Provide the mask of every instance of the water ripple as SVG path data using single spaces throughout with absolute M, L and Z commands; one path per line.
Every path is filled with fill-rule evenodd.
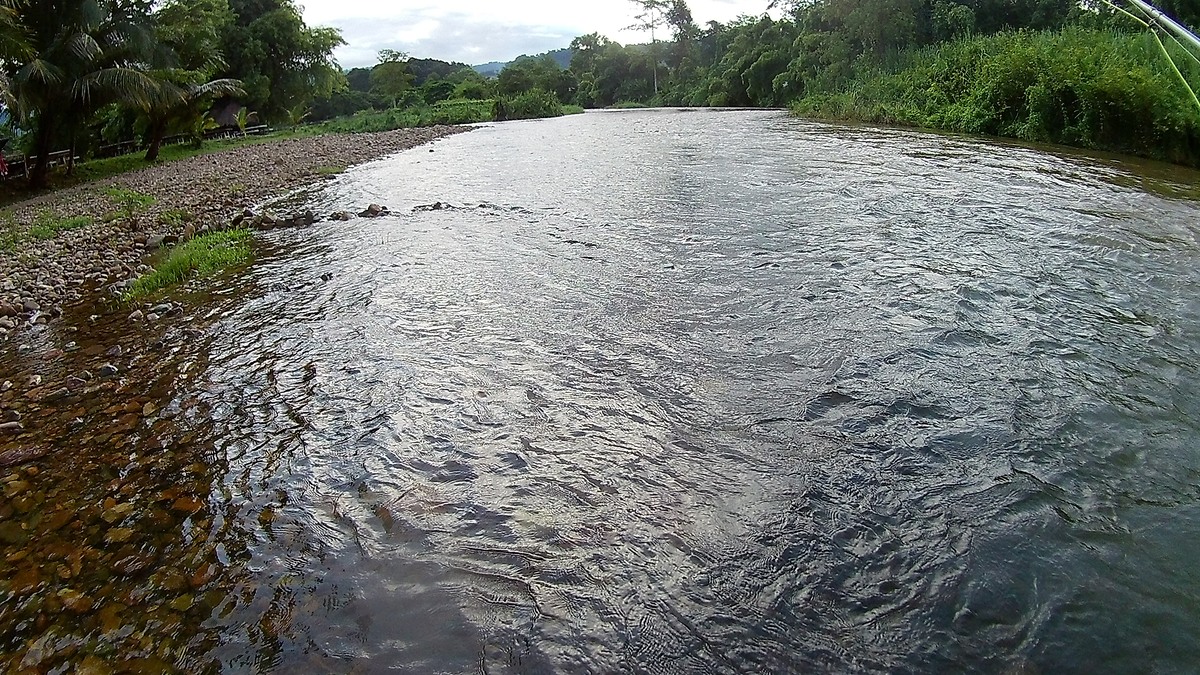
M 1199 549 L 1196 346 L 1199 342 L 1196 204 L 1173 198 L 1195 176 L 1148 166 L 1139 178 L 1119 164 L 955 137 L 809 124 L 775 113 L 660 112 L 600 113 L 549 122 L 503 124 L 445 140 L 435 157 L 413 152 L 358 168 L 306 197 L 319 212 L 384 201 L 396 215 L 278 233 L 247 284 L 262 291 L 230 308 L 215 339 L 205 394 L 228 467 L 221 494 L 244 536 L 247 577 L 215 622 L 228 637 L 215 656 L 233 669 L 458 672 L 1128 671 L 1185 669 L 1196 662 L 1200 588 L 1190 570 Z

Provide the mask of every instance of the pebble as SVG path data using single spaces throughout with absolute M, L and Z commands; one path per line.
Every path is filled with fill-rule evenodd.
M 24 430 L 23 426 L 20 422 L 14 421 L 0 424 L 0 433 L 15 434 L 21 434 Z
M 97 372 L 100 377 L 111 377 L 116 375 L 120 372 L 117 367 L 111 364 L 105 364 L 99 368 Z
M 129 320 L 133 322 L 140 322 L 145 318 L 145 314 L 140 310 L 136 310 L 129 315 Z

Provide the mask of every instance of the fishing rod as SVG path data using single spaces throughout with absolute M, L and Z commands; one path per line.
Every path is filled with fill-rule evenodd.
M 1117 5 L 1111 0 L 1099 0 L 1104 4 L 1133 20 L 1148 29 L 1177 76 L 1188 92 L 1194 104 L 1200 109 L 1200 99 L 1158 34 L 1162 31 L 1193 60 L 1200 64 L 1200 58 L 1196 52 L 1200 51 L 1200 38 L 1187 27 L 1144 0 L 1126 0 L 1143 15 L 1140 17 Z
M 1155 22 L 1170 31 L 1180 38 L 1189 43 L 1195 48 L 1200 50 L 1200 37 L 1179 22 L 1143 0 L 1127 0 Z

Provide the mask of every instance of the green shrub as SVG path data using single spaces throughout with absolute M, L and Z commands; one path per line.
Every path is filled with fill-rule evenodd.
M 799 115 L 905 125 L 1011 137 L 1029 141 L 1059 143 L 1088 148 L 1109 150 L 1200 166 L 1200 113 L 1150 36 L 1071 28 L 1060 32 L 1016 32 L 945 43 L 912 53 L 896 71 L 860 73 L 848 86 L 836 91 L 811 91 L 793 107 Z M 1194 79 L 1199 69 L 1193 62 L 1186 73 Z
M 243 263 L 251 257 L 250 243 L 252 236 L 248 229 L 236 229 L 205 234 L 172 248 L 154 270 L 137 278 L 122 297 L 127 301 L 132 301 L 168 287 L 176 285 L 191 278 L 208 276 L 228 267 Z
M 509 120 L 545 118 L 562 116 L 564 112 L 563 105 L 554 94 L 538 89 L 533 89 L 513 97 L 502 97 L 496 100 L 494 106 L 494 118 L 500 121 Z
M 493 100 L 479 100 L 457 99 L 441 101 L 431 106 L 431 121 L 435 124 L 467 124 L 491 121 L 493 117 Z

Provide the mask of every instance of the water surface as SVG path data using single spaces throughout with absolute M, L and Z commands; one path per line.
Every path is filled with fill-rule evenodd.
M 360 167 L 291 200 L 324 212 L 386 203 L 394 215 L 269 233 L 256 266 L 223 289 L 231 298 L 210 310 L 207 360 L 178 396 L 205 413 L 185 417 L 213 460 L 200 541 L 222 561 L 219 590 L 183 663 L 231 671 L 442 672 L 1181 672 L 1200 662 L 1200 458 L 1196 352 L 1200 341 L 1200 205 L 1192 201 L 1197 174 L 1125 161 L 1078 157 L 957 137 L 805 123 L 777 112 L 637 111 L 495 125 Z

